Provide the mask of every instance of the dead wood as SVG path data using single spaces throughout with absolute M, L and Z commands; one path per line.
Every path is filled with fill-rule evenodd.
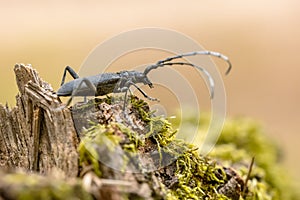
M 16 107 L 11 109 L 7 106 L 0 105 L 0 167 L 12 169 L 13 168 L 20 168 L 27 171 L 38 172 L 44 174 L 49 174 L 53 172 L 59 172 L 66 177 L 76 177 L 78 173 L 78 154 L 76 149 L 78 144 L 78 140 L 76 132 L 74 128 L 70 111 L 61 107 L 61 102 L 54 93 L 52 87 L 41 79 L 38 74 L 30 65 L 26 66 L 22 64 L 17 64 L 14 69 L 16 77 L 19 93 L 16 97 Z

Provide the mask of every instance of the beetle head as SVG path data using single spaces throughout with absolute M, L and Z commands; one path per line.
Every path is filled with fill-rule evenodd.
M 144 73 L 135 71 L 131 71 L 132 75 L 131 73 L 132 81 L 135 83 L 142 83 L 149 86 L 151 88 L 153 88 L 153 84 L 152 83 Z

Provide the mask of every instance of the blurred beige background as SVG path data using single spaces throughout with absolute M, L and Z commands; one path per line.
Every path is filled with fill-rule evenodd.
M 207 49 L 221 52 L 229 56 L 234 66 L 233 70 L 230 76 L 224 78 L 228 100 L 228 116 L 249 116 L 262 122 L 272 137 L 282 146 L 285 157 L 284 163 L 299 180 L 300 176 L 297 171 L 300 166 L 299 150 L 300 110 L 300 58 L 299 54 L 300 44 L 300 0 L 290 0 L 240 1 L 236 0 L 222 1 L 152 1 L 63 1 L 40 2 L 41 1 L 22 1 L 0 2 L 0 98 L 0 102 L 14 105 L 14 98 L 17 92 L 13 70 L 14 63 L 31 63 L 39 72 L 43 79 L 51 83 L 56 90 L 59 86 L 63 69 L 67 65 L 73 66 L 77 70 L 91 50 L 105 40 L 121 32 L 143 27 L 158 27 L 176 30 L 193 38 Z M 216 61 L 220 65 L 224 64 Z

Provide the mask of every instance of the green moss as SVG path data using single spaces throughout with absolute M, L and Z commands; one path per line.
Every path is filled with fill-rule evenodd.
M 139 156 L 152 151 L 158 151 L 159 162 L 154 164 L 157 168 L 156 176 L 161 180 L 160 189 L 164 193 L 163 198 L 171 200 L 174 199 L 231 199 L 220 192 L 231 186 L 229 181 L 237 181 L 240 188 L 233 192 L 232 198 L 236 199 L 243 194 L 244 198 L 240 197 L 240 199 L 255 199 L 260 200 L 275 199 L 297 199 L 298 197 L 292 190 L 284 170 L 278 164 L 280 154 L 277 145 L 267 137 L 260 125 L 253 121 L 245 119 L 228 120 L 225 125 L 222 133 L 214 149 L 207 158 L 198 154 L 196 147 L 181 140 L 176 139 L 176 130 L 172 130 L 172 124 L 167 120 L 161 117 L 157 117 L 149 111 L 147 103 L 133 96 L 130 102 L 131 110 L 141 122 L 144 127 L 142 130 L 135 130 L 124 125 L 124 123 L 118 123 L 114 122 L 106 125 L 101 125 L 97 124 L 86 131 L 79 147 L 80 157 L 80 163 L 83 165 L 92 165 L 94 170 L 98 176 L 102 176 L 99 165 L 99 155 L 96 147 L 106 145 L 110 151 L 114 151 L 115 148 L 120 147 L 130 156 L 124 159 L 126 164 L 130 164 L 130 157 L 140 158 Z M 244 194 L 242 193 L 243 183 L 248 173 L 248 167 L 253 156 L 255 156 L 255 164 L 249 180 Z M 201 115 L 199 134 L 208 127 L 210 120 L 209 115 Z M 185 120 L 192 126 L 197 127 L 197 120 L 192 116 L 181 120 Z M 148 178 L 149 185 L 153 184 L 147 171 L 143 175 Z M 237 173 L 233 177 L 229 174 L 228 169 Z M 141 162 L 140 169 L 147 164 Z M 158 161 L 154 159 L 153 163 Z M 175 121 L 174 124 L 179 123 Z
M 255 165 L 251 174 L 249 184 L 250 194 L 248 199 L 269 199 L 276 200 L 287 199 L 285 200 L 294 199 L 299 199 L 300 197 L 296 194 L 292 184 L 292 180 L 289 176 L 287 170 L 280 165 L 280 150 L 278 146 L 266 133 L 259 123 L 258 123 L 253 120 L 242 118 L 227 121 L 222 133 L 215 148 L 211 154 L 211 156 L 219 159 L 228 165 L 234 166 L 238 166 L 239 173 L 245 178 L 248 172 L 248 168 L 244 165 L 250 163 L 251 157 L 255 156 Z
M 223 184 L 226 178 L 226 175 L 222 168 L 215 163 L 210 161 L 207 159 L 199 156 L 195 150 L 191 151 L 187 151 L 184 153 L 177 159 L 176 164 L 177 169 L 175 174 L 178 178 L 178 183 L 175 188 L 169 191 L 168 199 L 174 199 L 174 197 L 181 199 L 229 199 L 222 195 L 217 192 L 217 188 Z
M 170 180 L 166 180 L 163 173 L 160 174 L 162 181 L 161 186 L 161 190 L 165 192 L 168 199 L 184 199 L 188 198 L 193 199 L 201 199 L 205 198 L 216 199 L 226 199 L 226 197 L 218 193 L 217 188 L 223 184 L 226 179 L 226 175 L 222 168 L 215 163 L 198 155 L 196 147 L 181 140 L 175 139 L 176 134 L 176 130 L 173 130 L 171 124 L 164 118 L 154 116 L 149 110 L 148 106 L 145 102 L 132 96 L 131 100 L 132 112 L 137 114 L 144 124 L 144 131 L 135 131 L 121 123 L 114 122 L 106 125 L 102 125 L 96 124 L 83 133 L 81 142 L 79 146 L 80 162 L 82 166 L 86 166 L 91 165 L 96 173 L 99 177 L 103 176 L 100 165 L 101 155 L 98 148 L 105 146 L 109 150 L 108 154 L 120 146 L 124 151 L 128 157 L 123 157 L 123 163 L 129 164 L 130 158 L 135 158 L 139 159 L 148 153 L 157 151 L 159 155 L 158 164 L 155 157 L 149 157 L 149 159 L 153 159 L 152 163 L 143 163 L 143 160 L 140 160 L 140 168 L 151 164 L 159 169 L 165 169 L 173 172 L 169 176 Z M 167 181 L 173 182 L 174 187 L 168 186 Z M 147 177 L 148 172 L 144 174 Z M 148 181 L 151 185 L 151 180 Z
M 141 99 L 136 98 L 138 97 L 132 96 L 131 95 L 130 102 L 130 103 L 134 109 L 138 111 L 140 118 L 141 119 L 146 122 L 148 122 L 150 120 L 153 113 L 154 112 L 149 112 L 149 107 L 147 103 Z
M 216 160 L 224 166 L 233 167 L 241 177 L 245 180 L 248 173 L 248 167 L 251 161 L 252 157 L 255 157 L 255 164 L 248 183 L 249 194 L 245 199 L 255 199 L 260 200 L 271 199 L 277 200 L 282 199 L 289 200 L 300 199 L 300 197 L 293 185 L 293 179 L 288 175 L 288 170 L 282 167 L 279 160 L 282 158 L 280 149 L 278 145 L 266 132 L 258 122 L 247 118 L 236 118 L 234 119 L 227 119 L 217 143 L 212 151 L 209 155 L 212 159 Z M 203 134 L 207 131 L 210 121 L 210 114 L 201 114 L 199 134 Z M 183 123 L 188 123 L 195 128 L 197 128 L 196 120 L 191 113 L 190 117 L 183 119 Z
M 90 128 L 81 134 L 83 134 L 82 139 L 80 143 L 78 148 L 80 161 L 81 166 L 86 166 L 91 165 L 96 174 L 101 177 L 101 172 L 99 162 L 99 161 L 104 159 L 100 158 L 99 151 L 99 147 L 105 148 L 105 150 L 108 150 L 107 154 L 109 154 L 109 152 L 114 152 L 116 147 L 118 146 L 121 140 L 120 136 L 114 134 L 118 128 L 115 123 L 107 126 L 99 124 L 96 124 Z

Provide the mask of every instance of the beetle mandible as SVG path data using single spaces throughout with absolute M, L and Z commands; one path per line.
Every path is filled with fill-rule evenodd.
M 125 92 L 125 101 L 130 86 L 133 86 L 139 90 L 144 97 L 150 100 L 154 101 L 158 101 L 158 99 L 149 96 L 141 89 L 135 84 L 142 83 L 149 86 L 150 88 L 154 88 L 152 83 L 147 76 L 150 71 L 157 68 L 167 66 L 181 65 L 185 65 L 193 67 L 199 70 L 204 73 L 207 77 L 209 82 L 211 99 L 214 95 L 214 81 L 208 71 L 201 67 L 187 62 L 171 62 L 171 61 L 182 58 L 190 56 L 201 55 L 205 55 L 217 57 L 222 59 L 228 63 L 228 68 L 225 74 L 227 75 L 231 70 L 232 66 L 230 61 L 227 57 L 220 53 L 211 51 L 196 51 L 177 55 L 161 60 L 154 64 L 150 65 L 145 68 L 144 72 L 134 71 L 122 71 L 114 73 L 106 73 L 80 78 L 78 75 L 71 67 L 67 66 L 64 71 L 62 79 L 61 86 L 57 92 L 57 96 L 71 96 L 66 104 L 67 107 L 74 96 L 100 96 L 112 93 Z M 67 71 L 75 80 L 65 83 L 66 73 Z

